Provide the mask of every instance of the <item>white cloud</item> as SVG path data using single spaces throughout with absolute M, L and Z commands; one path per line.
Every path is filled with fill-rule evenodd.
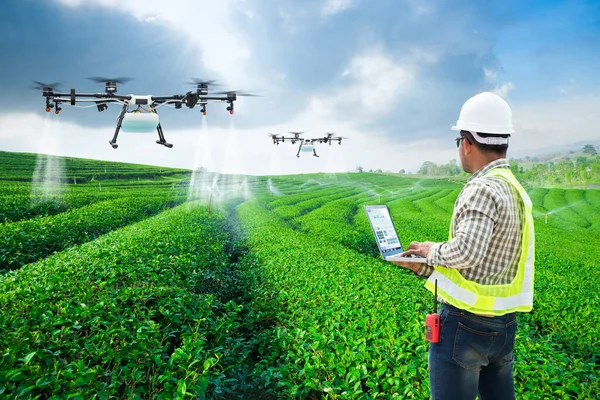
M 395 132 L 403 127 L 389 126 L 387 131 L 363 130 L 358 126 L 371 125 L 392 116 L 399 120 L 413 121 L 425 118 L 425 122 L 413 126 L 423 126 L 429 123 L 427 111 L 416 109 L 420 114 L 393 108 L 405 95 L 428 105 L 435 105 L 444 100 L 440 93 L 456 92 L 464 89 L 458 81 L 439 82 L 424 75 L 446 55 L 476 54 L 487 55 L 491 48 L 485 35 L 474 36 L 464 29 L 448 29 L 446 19 L 438 20 L 435 6 L 416 0 L 408 0 L 408 16 L 434 24 L 439 23 L 447 34 L 435 41 L 425 38 L 405 38 L 400 58 L 381 46 L 363 48 L 368 43 L 378 43 L 379 38 L 374 36 L 355 41 L 359 49 L 335 78 L 322 89 L 311 88 L 307 106 L 284 123 L 273 125 L 266 121 L 260 129 L 246 129 L 233 125 L 228 129 L 179 129 L 165 128 L 166 138 L 176 147 L 169 149 L 156 145 L 154 135 L 120 135 L 118 151 L 107 145 L 113 129 L 95 129 L 68 124 L 48 125 L 38 116 L 11 114 L 0 117 L 0 148 L 11 151 L 32 151 L 39 144 L 40 132 L 47 132 L 60 143 L 57 149 L 63 155 L 145 163 L 191 168 L 197 163 L 222 172 L 243 172 L 256 175 L 267 174 L 314 172 L 341 172 L 354 169 L 358 165 L 368 168 L 396 171 L 403 169 L 415 172 L 425 160 L 443 164 L 456 157 L 455 148 L 447 138 L 422 140 L 412 138 L 437 136 L 412 130 L 410 135 Z M 298 7 L 292 12 L 278 4 L 273 12 L 264 14 L 244 2 L 176 0 L 168 1 L 96 0 L 92 7 L 106 7 L 156 25 L 158 35 L 166 28 L 189 38 L 190 50 L 202 49 L 171 62 L 182 62 L 210 75 L 197 77 L 218 80 L 237 89 L 269 88 L 271 92 L 288 91 L 289 87 L 300 87 L 305 82 L 291 82 L 293 71 L 278 71 L 277 54 L 273 54 L 274 66 L 267 65 L 253 53 L 253 46 L 269 46 L 270 42 L 281 38 L 267 36 L 269 28 L 258 30 L 256 36 L 242 30 L 233 18 L 245 17 L 256 24 L 284 24 L 283 33 L 314 32 L 306 10 Z M 597 136 L 597 128 L 600 124 L 600 99 L 596 97 L 554 100 L 533 104 L 516 104 L 512 102 L 516 130 L 510 150 L 532 149 L 536 151 L 545 146 L 567 145 L 575 141 Z M 309 136 L 331 131 L 350 138 L 341 145 L 316 147 L 321 158 L 307 156 L 295 157 L 297 147 L 287 144 L 272 146 L 266 132 L 284 133 L 290 130 L 305 130 Z M 519 90 L 527 90 L 527 82 L 515 75 L 509 82 L 501 83 L 492 90 L 506 99 L 518 85 Z M 326 17 L 356 6 L 349 0 L 326 0 L 320 10 Z M 483 68 L 486 84 L 493 87 L 503 67 L 497 69 Z M 91 7 L 92 2 L 81 0 L 55 0 L 68 7 Z M 558 89 L 565 96 L 573 93 L 575 86 L 572 82 Z M 471 16 L 457 9 L 455 13 L 466 19 L 458 25 L 467 26 Z M 239 110 L 243 117 L 244 102 L 257 99 L 240 99 Z M 273 15 L 276 21 L 259 20 Z M 397 137 L 398 143 L 389 141 L 391 136 Z M 269 108 L 277 111 L 276 103 Z M 308 52 L 315 57 L 322 55 Z
M 575 94 L 578 90 L 579 89 L 578 84 L 575 79 L 571 79 L 567 82 L 562 84 L 559 84 L 556 88 L 559 94 L 564 95 L 566 96 Z
M 433 14 L 436 10 L 432 2 L 428 2 L 420 0 L 406 0 L 406 4 L 411 10 L 414 15 L 418 17 Z
M 352 6 L 351 0 L 326 0 L 325 4 L 321 10 L 321 15 L 327 16 L 339 13 L 344 11 Z
M 395 62 L 381 49 L 373 49 L 352 59 L 348 68 L 343 72 L 342 76 L 352 78 L 352 84 L 347 87 L 347 96 L 359 100 L 362 106 L 369 110 L 376 108 L 386 110 L 406 86 L 414 77 L 414 67 L 409 65 L 401 65 Z
M 101 6 L 129 14 L 141 21 L 150 21 L 161 25 L 175 32 L 184 32 L 191 42 L 199 45 L 202 50 L 197 59 L 198 71 L 202 64 L 212 71 L 211 74 L 217 75 L 224 84 L 242 87 L 256 84 L 258 77 L 250 75 L 251 49 L 243 33 L 239 31 L 231 16 L 233 10 L 230 1 L 209 1 L 183 0 L 166 2 L 161 0 L 146 0 L 142 2 L 131 0 L 99 0 L 92 3 L 94 7 Z M 91 2 L 83 0 L 56 0 L 66 6 L 75 7 L 91 7 Z M 188 60 L 187 63 L 194 67 L 194 60 Z
M 375 47 L 361 52 L 351 59 L 341 75 L 345 85 L 337 88 L 319 92 L 311 96 L 306 109 L 299 113 L 294 119 L 300 123 L 311 123 L 316 126 L 320 126 L 325 130 L 332 130 L 324 127 L 344 121 L 345 129 L 350 129 L 357 123 L 364 123 L 370 120 L 384 116 L 393 110 L 394 103 L 403 93 L 407 93 L 417 72 L 416 62 L 412 59 L 408 59 L 401 62 L 395 60 L 380 47 Z M 294 121 L 290 121 L 293 127 Z
M 500 86 L 498 86 L 491 91 L 496 94 L 505 99 L 509 98 L 508 97 L 508 92 L 516 87 L 515 86 L 512 82 L 508 82 L 506 83 L 505 83 Z
M 484 67 L 484 74 L 485 80 L 486 82 L 490 82 L 494 80 L 497 76 L 497 72 L 491 69 Z
M 571 149 L 574 143 L 588 140 L 597 140 L 600 136 L 599 132 L 600 120 L 600 96 L 573 97 L 568 99 L 550 100 L 521 105 L 513 105 L 513 116 L 516 133 L 512 135 L 511 149 L 514 146 L 519 150 L 530 150 L 539 153 L 546 148 L 551 149 L 561 146 L 565 149 Z

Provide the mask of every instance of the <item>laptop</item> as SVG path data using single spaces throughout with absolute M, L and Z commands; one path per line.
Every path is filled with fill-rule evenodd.
M 402 261 L 420 263 L 426 263 L 426 257 L 414 255 L 401 257 L 399 256 L 404 250 L 398 236 L 389 212 L 387 205 L 364 205 L 368 218 L 381 254 L 382 258 L 388 261 Z

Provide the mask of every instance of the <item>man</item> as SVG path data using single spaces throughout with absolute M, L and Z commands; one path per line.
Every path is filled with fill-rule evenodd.
M 510 106 L 500 97 L 488 91 L 472 97 L 463 105 L 456 125 L 451 128 L 461 133 L 456 139 L 462 169 L 472 175 L 458 196 L 454 207 L 448 241 L 442 243 L 412 242 L 402 255 L 419 255 L 427 258 L 426 264 L 402 262 L 395 263 L 410 269 L 417 275 L 428 278 L 425 286 L 433 292 L 436 284 L 440 303 L 440 334 L 438 343 L 430 343 L 429 354 L 430 391 L 433 399 L 474 399 L 478 393 L 481 399 L 514 399 L 513 352 L 517 324 L 516 313 L 531 311 L 533 299 L 534 236 L 531 200 L 512 174 L 506 156 L 510 134 L 514 133 Z

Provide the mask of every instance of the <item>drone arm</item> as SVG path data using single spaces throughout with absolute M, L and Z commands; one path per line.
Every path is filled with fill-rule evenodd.
M 211 96 L 201 96 L 200 99 L 202 100 L 206 100 L 225 101 L 229 101 L 231 102 L 236 100 L 227 97 Z
M 105 100 L 130 100 L 132 96 L 128 95 L 123 95 L 100 93 L 76 93 L 73 88 L 69 93 L 59 93 L 53 92 L 46 97 L 52 97 L 60 99 L 62 101 L 70 101 L 74 98 L 102 98 Z
M 126 112 L 128 108 L 128 104 L 124 104 L 121 112 L 118 119 L 116 129 L 113 138 L 109 142 L 109 143 L 115 150 L 118 146 L 116 142 L 118 134 L 123 120 Z
M 173 95 L 171 96 L 151 96 L 152 101 L 156 103 L 168 103 L 166 102 L 174 101 L 173 102 L 182 100 L 185 96 L 186 95 Z
M 96 103 L 100 101 L 106 103 L 123 103 L 123 99 L 112 98 L 110 97 L 104 99 L 98 100 L 98 98 L 94 99 L 90 98 L 78 99 L 72 100 L 71 97 L 56 97 L 52 100 L 59 102 L 69 102 L 73 105 L 75 105 L 73 101 L 80 102 Z

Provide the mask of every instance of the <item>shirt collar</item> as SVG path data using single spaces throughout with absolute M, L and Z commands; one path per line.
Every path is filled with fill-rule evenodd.
M 506 158 L 502 158 L 495 160 L 487 164 L 474 173 L 468 181 L 475 179 L 484 175 L 491 170 L 495 168 L 510 168 L 510 164 Z

